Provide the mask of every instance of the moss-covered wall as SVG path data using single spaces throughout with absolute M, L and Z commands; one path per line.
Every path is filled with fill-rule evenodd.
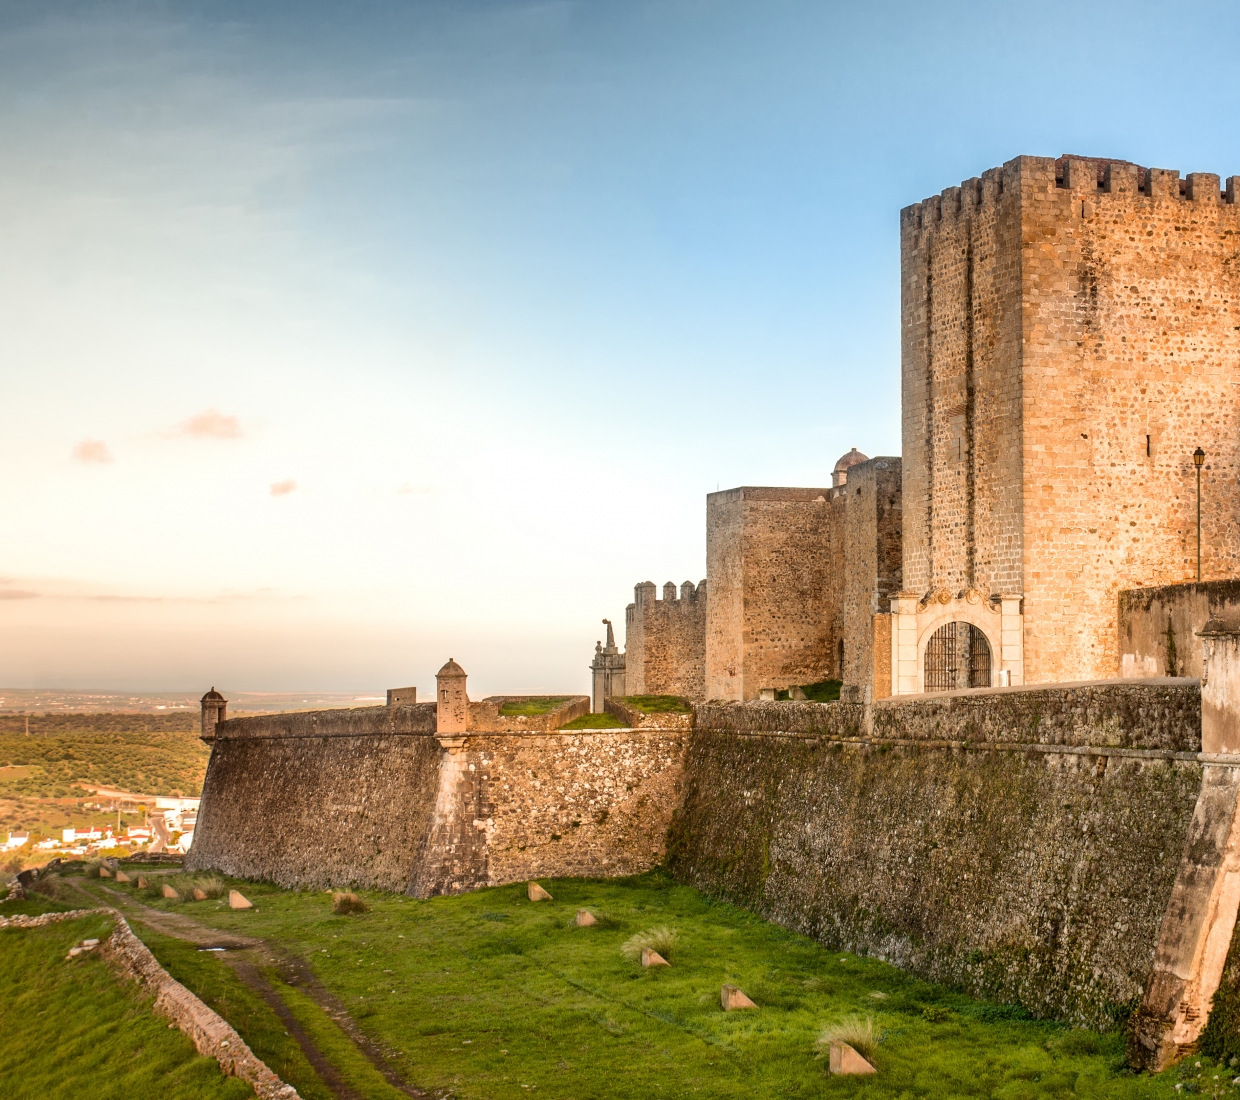
M 867 716 L 846 704 L 770 704 L 700 708 L 686 767 L 686 798 L 670 829 L 669 862 L 680 879 L 839 948 L 875 954 L 934 980 L 960 984 L 977 995 L 1022 1004 L 1035 1013 L 1106 1027 L 1142 994 L 1200 786 L 1201 768 L 1192 749 L 1195 685 L 1148 685 L 1148 691 L 1111 692 L 1106 707 L 1093 686 L 1041 690 L 1043 711 L 1059 718 L 1029 723 L 1037 692 L 974 694 L 967 707 L 947 698 L 876 707 L 871 722 L 885 737 L 863 737 Z M 981 713 L 988 701 L 1001 714 L 1015 704 L 1021 733 L 1004 742 L 1005 721 Z M 994 741 L 956 735 L 970 725 L 992 732 Z M 742 732 L 746 710 L 763 732 Z M 1035 735 L 1054 729 L 1061 735 L 1039 744 Z M 818 732 L 789 731 L 789 725 L 813 725 Z

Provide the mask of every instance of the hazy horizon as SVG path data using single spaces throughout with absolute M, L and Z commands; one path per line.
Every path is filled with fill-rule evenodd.
M 605 616 L 622 626 L 635 582 L 698 581 L 705 575 L 704 495 L 737 484 L 827 486 L 835 459 L 855 445 L 868 455 L 900 453 L 898 209 L 1022 154 L 1109 156 L 1177 170 L 1240 174 L 1230 56 L 1240 14 L 1232 4 L 1182 11 L 1151 4 L 1000 6 L 643 3 L 91 4 L 0 4 L 0 349 L 8 417 L 0 448 L 0 681 L 18 687 L 193 692 L 223 682 L 248 691 L 375 691 L 413 683 L 430 694 L 436 669 L 451 655 L 470 672 L 470 694 L 588 692 L 588 665 Z

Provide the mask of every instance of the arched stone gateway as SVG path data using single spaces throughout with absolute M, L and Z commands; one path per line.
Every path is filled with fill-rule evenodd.
M 987 596 L 972 588 L 955 593 L 939 588 L 921 596 L 908 592 L 897 593 L 891 600 L 892 695 L 951 690 L 965 687 L 1018 686 L 1023 684 L 1023 632 L 1022 597 L 1017 594 L 998 594 Z M 968 657 L 944 649 L 968 644 Z M 939 633 L 946 627 L 954 628 L 954 641 Z
M 992 678 L 992 657 L 991 648 L 983 632 L 968 622 L 952 621 L 940 627 L 932 634 L 926 645 L 924 661 L 924 687 L 927 693 L 972 688 L 990 687 Z

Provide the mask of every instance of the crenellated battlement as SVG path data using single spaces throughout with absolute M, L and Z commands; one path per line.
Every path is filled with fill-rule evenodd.
M 664 584 L 661 599 L 658 598 L 656 585 L 650 581 L 640 582 L 634 589 L 634 602 L 629 608 L 646 607 L 655 603 L 677 603 L 683 601 L 689 603 L 705 597 L 707 581 L 703 578 L 697 585 L 687 580 L 681 584 L 678 591 L 675 582 L 668 581 Z M 631 621 L 632 615 L 627 617 Z
M 1196 172 L 1181 178 L 1179 171 L 1144 167 L 1128 161 L 1063 154 L 1059 158 L 1019 157 L 901 210 L 901 233 L 922 231 L 942 222 L 951 222 L 997 206 L 1005 198 L 1025 192 L 1066 192 L 1084 200 L 1124 194 L 1136 199 L 1171 200 L 1236 207 L 1240 186 L 1240 176 L 1230 176 L 1222 186 L 1218 174 Z

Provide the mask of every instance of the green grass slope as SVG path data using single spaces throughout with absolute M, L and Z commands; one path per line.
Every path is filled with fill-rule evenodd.
M 629 880 L 545 880 L 554 901 L 530 903 L 523 884 L 425 901 L 363 891 L 371 910 L 355 917 L 332 914 L 330 894 L 288 891 L 264 884 L 241 884 L 255 909 L 233 912 L 218 901 L 154 904 L 219 928 L 259 936 L 307 960 L 409 1083 L 469 1100 L 506 1100 L 532 1093 L 569 1100 L 693 1096 L 728 1098 L 913 1097 L 991 1097 L 1014 1100 L 1060 1097 L 1152 1098 L 1217 1087 L 1233 1095 L 1229 1074 L 1206 1064 L 1155 1077 L 1134 1075 L 1124 1067 L 1124 1034 L 1103 1035 L 1032 1020 L 1020 1008 L 984 1004 L 913 978 L 879 961 L 836 952 L 675 883 L 661 871 Z M 881 1039 L 875 1057 L 877 1078 L 831 1078 L 816 1043 L 825 1027 L 869 1019 Z M 630 936 L 663 925 L 677 932 L 670 967 L 644 970 L 620 951 Z M 759 1006 L 753 1011 L 723 1013 L 718 997 L 724 981 L 740 986 Z M 315 1029 L 324 1023 L 298 991 L 285 988 L 280 994 Z M 583 906 L 600 918 L 596 927 L 577 928 L 572 917 Z M 389 1094 L 354 1078 L 361 1096 Z
M 94 955 L 70 962 L 64 960 L 69 948 L 83 938 L 109 936 L 112 925 L 108 919 L 98 916 L 50 925 L 45 928 L 0 930 L 0 1095 L 9 1100 L 131 1100 L 149 1097 L 161 1100 L 237 1100 L 254 1095 L 248 1084 L 223 1076 L 215 1060 L 199 1056 L 188 1038 L 151 1010 L 151 998 L 143 996 L 137 984 L 119 978 L 104 960 Z

